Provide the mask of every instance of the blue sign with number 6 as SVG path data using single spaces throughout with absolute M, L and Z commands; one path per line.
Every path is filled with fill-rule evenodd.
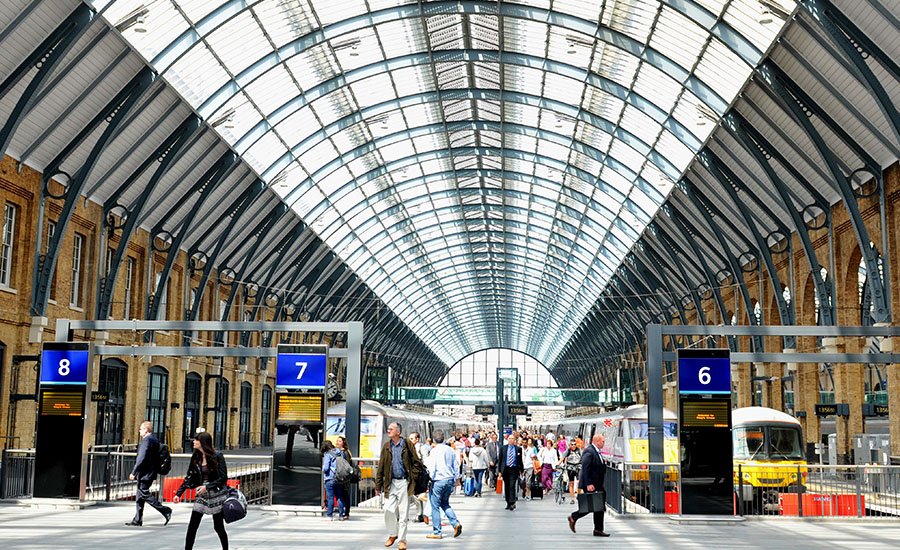
M 48 342 L 43 347 L 41 358 L 40 385 L 74 384 L 83 385 L 87 383 L 90 360 L 90 349 L 87 343 L 74 343 Z
M 678 368 L 679 394 L 730 394 L 732 390 L 731 385 L 731 370 L 729 349 L 684 349 L 678 351 Z

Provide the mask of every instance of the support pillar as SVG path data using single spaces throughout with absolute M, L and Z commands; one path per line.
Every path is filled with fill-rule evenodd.
M 765 363 L 756 371 L 769 378 L 764 382 L 763 401 L 763 406 L 771 408 L 780 411 L 784 410 L 782 386 L 783 385 L 782 378 L 783 368 L 781 364 L 771 363 Z
M 750 372 L 750 364 L 746 363 L 733 363 L 731 369 L 731 374 L 733 383 L 736 387 L 736 391 L 737 397 L 735 407 L 739 408 L 751 406 L 752 402 L 751 398 L 753 389 L 752 386 Z
M 804 411 L 806 416 L 800 418 L 806 445 L 806 451 L 807 459 L 811 462 L 819 462 L 814 452 L 816 442 L 821 444 L 820 424 L 819 419 L 815 413 L 815 406 L 819 401 L 818 368 L 817 363 L 798 363 L 794 384 L 795 411 Z
M 664 389 L 664 407 L 673 411 L 678 411 L 678 403 L 677 382 L 666 382 Z
M 895 456 L 900 457 L 900 364 L 895 363 L 886 365 L 887 370 L 886 375 L 887 380 L 889 423 L 891 450 L 891 456 Z M 881 351 L 884 353 L 893 353 L 894 348 L 893 343 L 893 338 L 885 338 L 881 343 Z
M 851 463 L 852 435 L 863 432 L 862 417 L 862 405 L 864 397 L 864 367 L 860 364 L 854 363 L 852 364 L 834 364 L 835 403 L 848 403 L 850 413 L 849 417 L 836 416 L 836 430 L 838 463 L 847 464 Z M 826 353 L 845 353 L 846 344 L 839 338 L 823 338 L 823 348 Z

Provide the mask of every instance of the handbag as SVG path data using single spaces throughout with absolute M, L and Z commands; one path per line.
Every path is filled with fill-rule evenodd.
M 223 504 L 222 511 L 225 523 L 231 523 L 244 518 L 247 513 L 247 501 L 243 493 L 236 489 L 232 488 L 228 492 L 228 496 Z
M 601 513 L 605 511 L 605 491 L 597 491 L 599 492 L 587 493 L 580 493 L 577 495 L 578 509 L 578 513 Z
M 420 494 L 428 492 L 431 481 L 427 468 L 422 467 L 415 481 L 414 494 Z

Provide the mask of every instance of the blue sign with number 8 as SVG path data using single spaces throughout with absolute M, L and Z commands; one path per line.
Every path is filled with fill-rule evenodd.
M 83 385 L 87 383 L 88 370 L 90 363 L 90 352 L 88 344 L 78 343 L 60 343 L 54 342 L 45 344 L 41 357 L 41 363 L 40 384 L 45 385 L 68 384 L 78 384 Z

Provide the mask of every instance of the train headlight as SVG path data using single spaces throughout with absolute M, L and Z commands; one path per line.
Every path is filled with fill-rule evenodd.
M 743 475 L 744 480 L 747 481 L 751 480 L 751 474 L 744 472 Z
M 796 480 L 797 478 L 797 474 L 792 472 L 791 477 L 792 480 Z

